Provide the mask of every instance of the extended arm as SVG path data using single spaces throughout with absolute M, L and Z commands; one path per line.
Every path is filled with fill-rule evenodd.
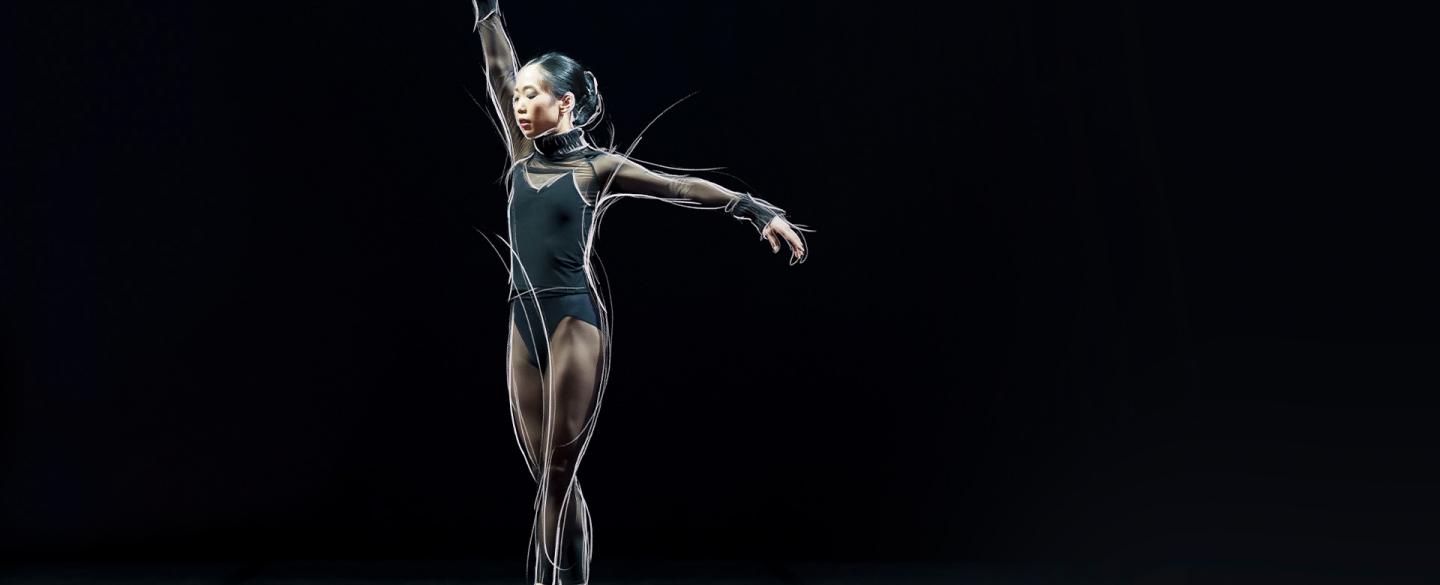
M 521 132 L 512 110 L 515 78 L 517 70 L 517 58 L 499 12 L 497 0 L 473 0 L 476 11 L 476 30 L 481 39 L 484 55 L 488 91 L 502 127 L 502 134 L 512 161 L 518 160 L 529 154 L 532 145 Z
M 706 206 L 724 209 L 740 219 L 750 220 L 758 231 L 762 231 L 774 217 L 783 217 L 785 211 L 746 194 L 730 190 L 713 182 L 701 178 L 656 172 L 620 155 L 609 154 L 596 158 L 596 169 L 598 174 L 607 184 L 607 192 L 638 194 L 663 198 L 688 200 Z
M 619 194 L 636 194 L 668 199 L 681 199 L 708 207 L 722 209 L 738 219 L 749 221 L 765 240 L 769 240 L 773 248 L 778 252 L 777 233 L 785 238 L 796 254 L 795 261 L 803 261 L 805 256 L 803 240 L 785 217 L 785 211 L 747 193 L 734 191 L 702 178 L 653 171 L 626 157 L 616 154 L 605 154 L 595 159 L 597 175 L 606 187 L 604 191 Z

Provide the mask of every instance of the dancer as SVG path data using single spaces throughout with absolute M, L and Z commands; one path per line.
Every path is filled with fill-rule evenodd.
M 595 423 L 608 372 L 610 323 L 602 283 L 592 265 L 592 238 L 605 208 L 620 197 L 650 198 L 690 207 L 720 209 L 751 224 L 777 254 L 782 238 L 791 250 L 790 265 L 804 262 L 808 253 L 801 231 L 813 231 L 789 222 L 784 211 L 763 200 L 699 178 L 652 171 L 611 148 L 591 145 L 584 130 L 598 121 L 604 111 L 595 76 L 570 57 L 551 51 L 519 67 L 495 0 L 472 0 L 484 53 L 488 92 L 499 118 L 511 163 L 507 177 L 510 281 L 511 287 L 507 377 L 512 417 L 519 445 L 538 487 L 526 572 L 537 585 L 587 584 L 592 549 L 589 509 L 576 474 Z

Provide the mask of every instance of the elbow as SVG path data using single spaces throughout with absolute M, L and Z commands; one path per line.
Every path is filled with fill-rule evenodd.
M 679 178 L 672 182 L 670 192 L 670 197 L 684 199 L 695 199 L 695 195 L 692 188 L 692 182 L 687 178 Z

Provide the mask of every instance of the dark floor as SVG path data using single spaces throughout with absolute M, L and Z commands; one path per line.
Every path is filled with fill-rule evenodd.
M 1396 571 L 1382 573 L 1322 570 L 1313 568 L 1192 563 L 1160 564 L 1148 567 L 1096 569 L 1050 565 L 987 565 L 931 563 L 790 563 L 613 561 L 592 567 L 594 585 L 622 584 L 751 585 L 790 584 L 817 585 L 952 585 L 1071 584 L 1128 583 L 1150 585 L 1214 583 L 1250 583 L 1323 585 L 1345 583 L 1388 584 L 1434 583 L 1425 577 Z M 256 562 L 168 564 L 111 563 L 10 565 L 0 568 L 0 583 L 7 585 L 84 585 L 89 584 L 160 585 L 269 585 L 322 583 L 331 585 L 371 583 L 445 585 L 524 585 L 523 566 L 480 561 L 272 561 Z

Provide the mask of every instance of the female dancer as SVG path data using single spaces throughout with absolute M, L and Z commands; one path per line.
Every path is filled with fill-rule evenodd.
M 776 254 L 782 237 L 792 250 L 792 266 L 808 257 L 800 228 L 786 221 L 783 211 L 764 201 L 699 178 L 653 172 L 618 153 L 589 144 L 583 129 L 598 120 L 603 110 L 594 75 L 565 55 L 549 52 L 516 69 L 516 59 L 495 0 L 472 0 L 484 52 L 489 94 L 501 121 L 511 164 L 508 175 L 511 289 L 508 382 L 512 415 L 518 442 L 538 487 L 526 575 L 539 585 L 586 584 L 592 550 L 588 507 L 575 475 L 594 424 L 608 371 L 609 319 L 591 264 L 592 235 L 605 207 L 621 195 L 656 198 L 683 205 L 721 209 L 753 224 Z

